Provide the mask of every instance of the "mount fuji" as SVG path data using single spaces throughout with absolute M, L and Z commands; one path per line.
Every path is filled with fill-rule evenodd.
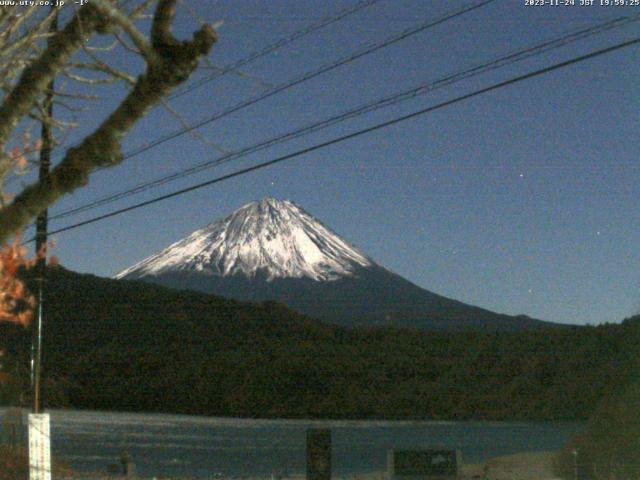
M 349 243 L 293 202 L 268 198 L 242 206 L 227 217 L 198 230 L 181 240 L 119 273 L 115 279 L 140 280 L 174 288 L 196 290 L 244 301 L 278 301 L 308 316 L 344 326 L 392 326 L 417 328 L 423 330 L 476 330 L 503 331 L 542 327 L 554 324 L 520 316 L 510 316 L 496 313 L 441 296 L 421 288 L 376 263 L 364 253 Z

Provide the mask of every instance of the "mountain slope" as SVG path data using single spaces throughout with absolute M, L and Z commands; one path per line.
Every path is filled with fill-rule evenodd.
M 169 272 L 195 272 L 213 276 L 230 276 L 241 273 L 251 279 L 260 272 L 269 280 L 276 278 L 309 278 L 316 281 L 329 281 L 348 275 L 357 267 L 369 266 L 373 263 L 361 253 L 292 202 L 268 198 L 260 202 L 251 202 L 224 219 L 194 232 L 184 239 L 118 274 L 116 278 L 141 278 L 145 276 L 156 276 Z
M 203 228 L 118 274 L 117 279 L 138 279 L 174 288 L 195 290 L 245 301 L 276 300 L 308 316 L 345 326 L 371 326 L 390 325 L 432 330 L 453 330 L 474 329 L 507 331 L 545 326 L 550 324 L 523 316 L 515 317 L 496 313 L 441 296 L 421 288 L 379 265 L 292 202 L 268 198 L 258 202 L 249 203 L 222 220 Z
M 367 269 L 356 270 L 352 276 L 341 278 L 331 282 L 315 282 L 308 279 L 279 278 L 269 281 L 259 275 L 252 279 L 240 274 L 226 277 L 208 276 L 196 273 L 179 273 L 169 272 L 150 277 L 142 277 L 141 280 L 173 288 L 200 291 L 242 301 L 261 301 L 276 300 L 308 316 L 342 326 L 359 327 L 397 326 L 430 330 L 458 331 L 463 330 L 512 331 L 558 325 L 522 316 L 512 316 L 500 314 L 441 296 L 418 287 L 400 276 L 378 266 Z
M 393 328 L 349 329 L 314 322 L 276 303 L 246 304 L 193 291 L 179 291 L 139 281 L 125 282 L 74 273 L 59 267 L 50 269 L 47 277 L 43 357 L 45 377 L 43 397 L 49 406 L 109 410 L 128 410 L 233 416 L 319 418 L 538 419 L 585 418 L 595 404 L 636 371 L 640 329 L 639 323 L 502 333 L 427 333 Z M 0 348 L 8 372 L 22 372 L 23 392 L 29 387 L 30 331 L 9 323 L 0 323 Z M 33 292 L 38 283 L 31 278 L 27 284 Z M 0 404 L 3 400 L 3 388 L 0 384 Z

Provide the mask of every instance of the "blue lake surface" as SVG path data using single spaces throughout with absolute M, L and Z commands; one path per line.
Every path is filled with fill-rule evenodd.
M 262 420 L 155 414 L 143 414 L 73 411 L 51 411 L 52 454 L 81 472 L 105 473 L 108 465 L 118 463 L 122 451 L 126 451 L 134 461 L 138 475 L 143 477 L 178 476 L 210 478 L 217 474 L 236 477 L 246 477 L 304 473 L 306 430 L 310 428 L 331 428 L 332 434 L 333 473 L 338 476 L 385 470 L 387 450 L 400 447 L 453 448 L 461 450 L 463 461 L 473 463 L 496 456 L 527 451 L 555 450 L 561 447 L 572 434 L 581 430 L 585 424 L 578 422 L 516 422 L 350 421 Z

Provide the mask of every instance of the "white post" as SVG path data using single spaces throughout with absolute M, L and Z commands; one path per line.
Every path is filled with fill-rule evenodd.
M 51 480 L 51 456 L 50 433 L 50 419 L 49 414 L 29 414 L 28 419 L 29 451 L 29 480 Z

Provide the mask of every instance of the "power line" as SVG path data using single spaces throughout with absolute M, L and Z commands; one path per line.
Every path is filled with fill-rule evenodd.
M 259 95 L 243 101 L 203 119 L 192 125 L 167 134 L 132 151 L 128 152 L 124 155 L 123 160 L 132 158 L 159 145 L 176 138 L 217 120 L 275 95 L 330 71 L 410 37 L 428 29 L 492 3 L 497 0 L 483 0 L 445 14 L 435 19 L 429 19 L 416 26 L 411 27 L 389 37 L 382 41 L 370 45 L 359 51 L 306 73 L 294 79 L 274 87 Z
M 226 109 L 204 119 L 196 123 L 160 137 L 155 140 L 124 154 L 122 160 L 127 160 L 164 143 L 174 139 L 235 112 L 259 102 L 348 63 L 356 60 L 433 27 L 494 2 L 497 0 L 483 0 L 449 12 L 435 19 L 429 19 L 415 26 L 411 27 L 389 37 L 382 41 L 370 45 L 359 51 L 306 73 L 301 76 L 276 86 L 257 96 L 240 102 Z M 106 169 L 111 167 L 99 167 L 96 171 Z
M 209 82 L 221 77 L 229 73 L 236 73 L 239 68 L 290 44 L 324 27 L 342 20 L 348 16 L 373 5 L 382 0 L 363 0 L 334 14 L 323 18 L 316 22 L 312 23 L 301 29 L 268 45 L 262 49 L 254 51 L 247 56 L 232 63 L 217 68 L 215 72 L 201 79 L 182 90 L 174 93 L 167 97 L 168 100 L 172 100 L 190 92 Z M 58 159 L 63 156 L 58 156 Z
M 332 145 L 406 121 L 492 91 L 572 65 L 615 51 L 640 43 L 640 37 L 633 39 L 565 61 L 509 79 L 455 98 L 382 123 L 305 148 L 289 154 L 206 181 L 165 195 L 105 214 L 52 231 L 50 234 L 60 233 L 74 229 L 109 218 L 171 198 L 258 170 L 265 168 Z M 24 243 L 31 243 L 32 239 Z
M 230 152 L 222 156 L 156 179 L 139 184 L 133 187 L 95 200 L 87 204 L 66 210 L 51 217 L 51 219 L 62 219 L 131 196 L 219 165 L 233 161 L 277 144 L 309 134 L 358 116 L 402 102 L 483 73 L 538 55 L 599 33 L 623 26 L 640 19 L 640 14 L 634 16 L 617 18 L 583 29 L 564 34 L 560 37 L 529 47 L 515 51 L 493 60 L 447 76 L 436 81 L 420 85 L 413 88 L 358 107 L 287 133 L 276 136 L 234 152 Z
M 282 38 L 260 50 L 255 51 L 246 57 L 235 62 L 221 67 L 216 72 L 193 83 L 180 91 L 174 93 L 168 97 L 169 101 L 191 92 L 203 85 L 229 73 L 237 71 L 240 68 L 287 45 L 322 28 L 338 21 L 348 16 L 372 5 L 381 0 L 364 0 L 340 11 L 333 15 L 324 18 L 297 31 L 286 37 Z

